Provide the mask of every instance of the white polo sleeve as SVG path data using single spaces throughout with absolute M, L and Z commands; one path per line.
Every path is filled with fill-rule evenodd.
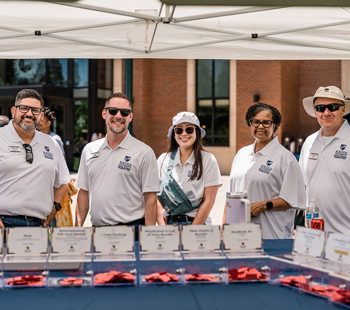
M 289 161 L 286 166 L 283 172 L 283 179 L 279 197 L 286 201 L 291 207 L 297 209 L 301 210 L 305 210 L 306 206 L 306 198 L 305 185 L 302 173 L 298 162 L 296 161 Z
M 142 163 L 140 168 L 141 184 L 141 189 L 142 193 L 151 192 L 159 192 L 160 188 L 159 176 L 158 172 L 157 161 L 154 153 L 152 149 L 149 149 L 149 150 L 145 152 Z
M 88 169 L 86 161 L 87 155 L 87 149 L 85 146 L 84 148 L 81 155 L 79 167 L 77 176 L 75 184 L 75 186 L 86 191 L 89 191 L 89 184 L 88 173 Z
M 204 187 L 216 186 L 217 185 L 222 185 L 221 178 L 221 173 L 216 159 L 214 155 L 210 153 L 203 153 L 201 154 L 205 155 L 203 159 L 204 181 Z
M 57 142 L 55 140 L 55 152 L 58 159 L 57 164 L 57 169 L 54 186 L 55 188 L 59 188 L 60 186 L 64 184 L 68 184 L 70 181 L 70 177 L 69 170 L 62 152 Z

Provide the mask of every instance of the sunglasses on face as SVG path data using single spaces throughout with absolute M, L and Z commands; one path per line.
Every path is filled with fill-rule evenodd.
M 32 114 L 35 115 L 39 115 L 42 111 L 43 109 L 42 108 L 26 106 L 27 105 L 18 105 L 14 107 L 18 108 L 21 113 L 26 113 L 31 109 Z
M 183 133 L 184 129 L 180 127 L 176 127 L 178 128 L 174 128 L 174 132 L 178 135 L 181 135 Z M 195 130 L 195 128 L 193 127 L 186 127 L 185 130 L 187 134 L 193 134 Z
M 113 116 L 118 115 L 116 114 L 120 111 L 121 116 L 124 117 L 128 117 L 131 112 L 131 110 L 129 109 L 120 109 L 112 107 L 108 107 L 104 109 L 107 110 L 108 110 L 109 114 Z
M 268 128 L 272 125 L 273 121 L 269 120 L 264 120 L 261 122 L 257 119 L 252 119 L 251 118 L 250 123 L 253 127 L 259 127 L 261 123 L 262 124 L 264 128 Z
M 33 154 L 31 145 L 27 144 L 23 144 L 23 146 L 26 152 L 26 161 L 31 164 L 32 164 L 33 160 Z
M 315 105 L 314 107 L 317 112 L 321 112 L 321 113 L 325 112 L 326 108 L 331 112 L 337 111 L 342 106 L 344 106 L 344 104 L 332 103 L 333 104 L 323 105 Z

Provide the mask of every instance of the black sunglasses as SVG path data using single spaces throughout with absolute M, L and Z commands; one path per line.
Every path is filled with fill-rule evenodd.
M 181 135 L 183 132 L 184 131 L 183 128 L 177 127 L 179 128 L 174 128 L 174 132 L 178 135 Z M 194 127 L 186 127 L 185 131 L 186 131 L 187 134 L 193 134 L 195 129 Z
M 31 165 L 33 161 L 33 154 L 31 145 L 27 144 L 23 144 L 23 146 L 26 152 L 26 161 L 30 163 Z
M 31 111 L 33 115 L 39 115 L 42 111 L 43 109 L 42 108 L 26 106 L 27 105 L 17 105 L 14 107 L 18 108 L 21 113 L 27 113 L 31 108 Z
M 108 107 L 104 109 L 107 110 L 108 110 L 109 114 L 113 116 L 117 114 L 119 110 L 121 115 L 123 117 L 128 117 L 131 112 L 131 110 L 127 109 L 120 109 L 113 107 Z
M 321 113 L 325 112 L 326 108 L 331 112 L 337 111 L 342 106 L 344 106 L 344 104 L 332 103 L 333 104 L 323 105 L 315 105 L 314 107 L 317 112 L 321 112 Z
M 251 118 L 250 123 L 253 127 L 259 127 L 261 123 L 262 124 L 264 128 L 268 128 L 272 125 L 273 121 L 269 120 L 264 120 L 261 122 L 257 119 L 252 119 Z

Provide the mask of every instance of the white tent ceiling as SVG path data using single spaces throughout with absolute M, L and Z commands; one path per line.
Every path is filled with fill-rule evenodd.
M 71 3 L 65 3 L 0 1 L 0 58 L 131 58 L 230 59 L 350 59 L 350 8 L 334 7 L 256 7 L 170 6 L 164 5 L 158 0 L 130 0 L 126 1 L 100 0 L 83 0 Z M 40 31 L 42 35 L 35 35 L 35 31 Z

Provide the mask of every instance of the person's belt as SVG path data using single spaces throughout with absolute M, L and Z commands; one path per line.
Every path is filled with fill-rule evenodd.
M 185 215 L 169 215 L 168 214 L 167 221 L 178 222 L 192 222 L 194 221 L 194 217 L 192 217 Z
M 34 222 L 38 222 L 42 224 L 43 224 L 45 220 L 44 219 L 40 219 L 35 217 L 29 216 L 17 215 L 13 216 L 5 215 L 0 215 L 2 217 L 15 218 L 19 218 L 23 219 L 27 221 Z

